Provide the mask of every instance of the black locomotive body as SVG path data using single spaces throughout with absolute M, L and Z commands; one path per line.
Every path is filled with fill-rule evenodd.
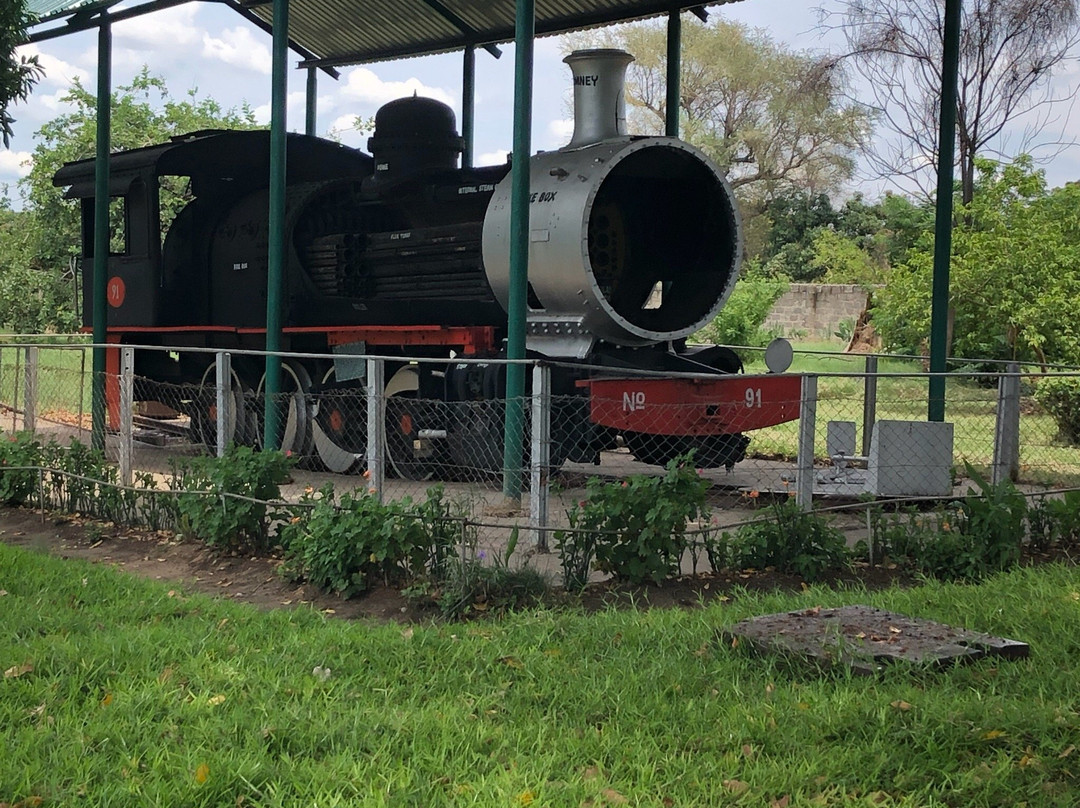
M 578 128 L 570 147 L 532 157 L 528 337 L 530 353 L 557 361 L 551 380 L 560 408 L 553 419 L 553 461 L 594 459 L 621 434 L 640 460 L 659 463 L 693 447 L 699 466 L 731 465 L 745 454 L 743 431 L 796 417 L 791 384 L 772 383 L 754 394 L 715 382 L 651 376 L 644 388 L 636 372 L 735 373 L 742 365 L 728 348 L 687 348 L 684 338 L 716 315 L 736 282 L 741 247 L 735 202 L 723 176 L 705 156 L 675 138 L 629 138 L 620 119 L 622 63 L 606 83 L 612 52 L 588 52 L 570 66 L 592 80 L 574 85 L 577 94 L 607 83 L 599 100 L 576 99 Z M 507 331 L 510 165 L 458 169 L 462 145 L 451 109 L 434 100 L 412 97 L 389 103 L 378 112 L 369 155 L 327 140 L 292 133 L 287 137 L 283 348 L 302 353 L 499 357 Z M 110 175 L 114 232 L 108 264 L 108 332 L 118 344 L 258 350 L 266 345 L 269 132 L 204 131 L 112 156 Z M 499 468 L 504 366 L 459 363 L 437 370 L 403 361 L 387 368 L 389 466 L 403 474 L 431 474 L 435 459 Z M 290 360 L 285 363 L 290 408 L 284 448 L 321 457 L 326 465 L 341 471 L 364 451 L 362 377 L 344 357 L 333 362 Z M 135 354 L 143 397 L 155 397 L 155 385 L 178 384 L 197 437 L 209 443 L 214 434 L 207 391 L 213 384 L 212 354 L 145 350 Z M 83 203 L 84 324 L 90 326 L 94 216 L 92 160 L 65 165 L 53 180 Z M 239 356 L 233 367 L 238 414 L 228 439 L 256 442 L 262 366 Z M 731 407 L 746 401 L 749 411 L 731 417 Z M 659 402 L 684 405 L 665 413 Z

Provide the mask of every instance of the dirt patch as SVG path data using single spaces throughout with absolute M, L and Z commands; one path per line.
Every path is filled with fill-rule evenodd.
M 64 514 L 51 514 L 29 509 L 0 508 L 0 542 L 64 558 L 75 558 L 113 566 L 136 575 L 179 585 L 188 590 L 248 603 L 262 609 L 287 608 L 312 608 L 345 619 L 371 618 L 384 621 L 409 622 L 432 620 L 433 611 L 414 608 L 400 592 L 390 587 L 378 587 L 361 597 L 346 600 L 288 581 L 279 573 L 280 559 L 221 553 L 199 542 L 185 540 L 171 534 L 134 530 Z M 649 586 L 629 586 L 612 580 L 594 584 L 578 597 L 553 593 L 552 600 L 556 605 L 567 603 L 591 612 L 612 608 L 699 608 L 716 601 L 727 602 L 746 592 L 799 591 L 807 586 L 802 578 L 768 569 L 757 571 L 730 571 L 684 576 Z M 832 587 L 860 587 L 871 591 L 896 586 L 912 586 L 919 580 L 913 572 L 893 565 L 873 566 L 856 562 L 850 570 L 825 572 L 819 583 Z M 1068 553 L 1059 551 L 1025 556 L 1021 563 L 1076 562 Z
M 345 618 L 374 618 L 382 620 L 407 620 L 413 618 L 406 601 L 395 589 L 381 588 L 360 599 L 346 600 L 318 593 L 308 587 L 295 585 L 279 574 L 280 559 L 243 556 L 218 552 L 199 542 L 187 541 L 168 534 L 118 528 L 110 524 L 62 514 L 47 514 L 27 509 L 0 508 L 0 541 L 63 558 L 75 558 L 113 566 L 136 575 L 177 584 L 185 589 L 251 604 L 259 608 L 313 608 Z
M 0 541 L 63 558 L 74 558 L 110 565 L 136 575 L 177 584 L 186 589 L 251 604 L 261 609 L 306 607 L 345 618 L 367 618 L 407 622 L 430 619 L 433 612 L 415 609 L 395 588 L 379 587 L 359 598 L 343 600 L 288 581 L 279 573 L 280 559 L 248 556 L 219 552 L 199 542 L 184 540 L 171 534 L 119 528 L 111 524 L 64 514 L 44 514 L 37 510 L 0 508 Z M 589 612 L 610 608 L 696 608 L 717 600 L 726 601 L 745 591 L 800 590 L 805 584 L 800 577 L 768 570 L 705 574 L 675 578 L 660 585 L 632 587 L 612 581 L 592 585 L 579 597 L 553 599 L 570 601 Z M 862 566 L 825 576 L 823 582 L 831 586 L 860 585 L 873 589 L 912 583 L 912 577 L 904 570 Z

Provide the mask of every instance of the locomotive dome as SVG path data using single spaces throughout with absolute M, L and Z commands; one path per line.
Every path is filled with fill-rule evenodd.
M 397 179 L 409 174 L 427 170 L 454 169 L 465 144 L 456 129 L 456 119 L 452 108 L 438 100 L 414 95 L 389 102 L 378 110 L 375 117 L 375 131 L 368 141 L 368 148 L 375 160 L 375 178 L 381 181 Z

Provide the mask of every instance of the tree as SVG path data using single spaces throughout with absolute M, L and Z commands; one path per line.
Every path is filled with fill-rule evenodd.
M 963 208 L 954 232 L 951 283 L 955 309 L 954 354 L 965 357 L 1080 364 L 1080 325 L 1075 316 L 1075 301 L 1080 298 L 1080 231 L 1075 212 L 1080 205 L 1080 184 L 1047 191 L 1043 173 L 1034 169 L 1032 160 L 1024 155 L 1008 166 L 977 158 L 975 164 L 977 175 L 973 202 Z M 910 253 L 907 262 L 894 270 L 888 286 L 879 293 L 873 314 L 874 324 L 888 347 L 908 352 L 920 352 L 929 329 L 933 243 L 928 233 Z
M 5 147 L 9 146 L 13 134 L 12 127 L 14 121 L 7 109 L 10 104 L 26 99 L 32 87 L 43 74 L 36 56 L 16 56 L 15 49 L 26 39 L 26 30 L 32 21 L 24 0 L 8 0 L 0 4 L 0 136 Z
M 957 119 L 957 159 L 961 180 L 961 202 L 972 202 L 976 177 L 975 160 L 1000 144 L 1007 125 L 1028 113 L 1048 110 L 1056 100 L 1048 84 L 1053 71 L 1065 61 L 1071 48 L 1079 41 L 1076 0 L 964 0 L 962 12 Z M 848 41 L 848 59 L 868 85 L 885 128 L 894 134 L 888 143 L 879 144 L 871 159 L 883 177 L 906 177 L 930 197 L 938 162 L 938 124 L 942 81 L 941 68 L 944 34 L 944 0 L 840 0 L 839 10 L 824 14 L 823 26 L 842 30 Z M 1049 119 L 1045 114 L 1032 123 L 1021 149 L 1029 150 Z
M 0 324 L 9 329 L 38 332 L 48 329 L 71 330 L 79 324 L 72 287 L 74 264 L 79 254 L 80 237 L 78 205 L 63 198 L 63 189 L 53 187 L 52 177 L 64 163 L 93 157 L 96 145 L 96 96 L 76 80 L 61 101 L 73 106 L 73 110 L 56 118 L 39 128 L 30 173 L 20 181 L 25 210 L 15 212 L 0 205 Z M 172 99 L 163 80 L 150 75 L 145 67 L 128 85 L 118 87 L 112 99 L 112 147 L 114 151 L 151 145 L 188 132 L 214 128 L 256 128 L 253 112 L 247 107 L 225 110 L 214 100 L 200 97 L 195 89 L 183 100 Z M 186 201 L 185 188 L 174 178 L 162 178 L 163 225 Z M 30 306 L 26 305 L 26 288 L 40 289 L 40 296 Z
M 845 101 L 845 76 L 836 59 L 787 50 L 762 32 L 717 17 L 707 25 L 689 21 L 683 25 L 680 112 L 683 138 L 704 150 L 726 170 L 743 203 L 760 211 L 773 196 L 793 190 L 815 194 L 836 191 L 854 174 L 854 154 L 868 140 L 872 119 L 863 107 Z M 662 133 L 666 111 L 666 32 L 661 25 L 642 23 L 569 38 L 571 46 L 619 47 L 636 56 L 628 71 L 626 95 L 635 132 Z

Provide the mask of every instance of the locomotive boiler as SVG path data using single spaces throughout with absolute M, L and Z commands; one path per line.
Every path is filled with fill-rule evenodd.
M 500 357 L 505 341 L 510 272 L 510 165 L 458 168 L 462 145 L 451 108 L 433 99 L 410 97 L 388 103 L 377 112 L 368 154 L 326 140 L 291 133 L 287 139 L 286 264 L 282 338 L 286 351 L 335 354 L 333 361 L 289 359 L 282 365 L 288 389 L 284 449 L 319 457 L 331 470 L 348 470 L 365 451 L 362 365 L 349 357 L 365 353 L 403 357 L 386 371 L 388 468 L 404 476 L 432 476 L 443 466 L 500 468 L 505 367 L 496 363 L 416 364 L 405 357 Z M 641 461 L 658 464 L 693 448 L 698 466 L 732 465 L 745 455 L 745 431 L 797 418 L 798 380 L 790 376 L 740 382 L 741 363 L 732 350 L 717 346 L 688 346 L 684 340 L 719 313 L 737 280 L 742 246 L 740 222 L 731 188 L 717 166 L 699 150 L 675 138 L 629 136 L 626 129 L 623 75 L 632 57 L 621 51 L 591 49 L 567 56 L 574 80 L 575 128 L 568 146 L 531 157 L 527 346 L 532 356 L 553 360 L 552 462 L 593 459 L 621 438 Z M 228 350 L 263 349 L 266 340 L 269 135 L 263 131 L 203 131 L 111 156 L 112 240 L 108 262 L 109 342 Z M 210 443 L 215 425 L 209 415 L 214 371 L 207 354 L 136 351 L 140 395 L 159 398 L 161 385 L 179 385 L 195 438 Z M 257 442 L 262 368 L 238 356 L 233 365 L 234 418 L 228 440 Z M 53 180 L 82 204 L 84 259 L 93 258 L 93 160 L 64 165 Z M 91 260 L 84 260 L 84 290 L 90 290 Z M 84 322 L 90 324 L 91 300 L 84 296 Z

